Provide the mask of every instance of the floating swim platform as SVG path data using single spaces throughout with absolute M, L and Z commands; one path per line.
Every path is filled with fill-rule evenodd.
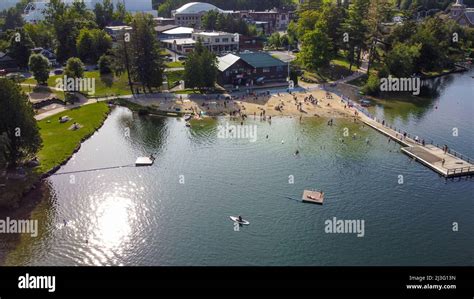
M 323 204 L 324 198 L 324 192 L 311 190 L 304 190 L 303 194 L 302 199 L 303 202 L 319 204 Z
M 135 166 L 149 166 L 153 165 L 154 161 L 154 159 L 152 159 L 149 157 L 139 157 L 136 159 Z

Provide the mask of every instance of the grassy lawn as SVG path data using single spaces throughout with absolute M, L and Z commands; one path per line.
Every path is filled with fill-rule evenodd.
M 45 172 L 58 165 L 68 158 L 83 138 L 93 133 L 101 124 L 105 118 L 109 107 L 104 103 L 93 103 L 95 104 L 86 105 L 76 109 L 68 110 L 40 121 L 37 123 L 40 129 L 40 133 L 43 141 L 43 146 L 38 153 L 38 157 L 41 163 L 37 170 L 41 173 Z M 75 131 L 67 129 L 75 122 L 83 126 L 83 127 Z M 58 118 L 66 115 L 73 119 L 65 123 L 59 123 Z
M 127 74 L 125 73 L 121 74 L 121 76 L 112 78 L 112 75 L 101 76 L 98 71 L 92 71 L 88 72 L 85 72 L 85 78 L 95 78 L 95 94 L 89 97 L 101 97 L 117 95 L 126 95 L 131 94 L 130 87 L 129 89 Z M 50 76 L 47 82 L 49 87 L 56 87 L 56 79 L 63 77 L 65 75 L 53 75 L 55 76 Z M 34 78 L 30 78 L 24 81 L 25 84 L 38 84 Z
M 184 71 L 180 70 L 178 71 L 173 71 L 167 72 L 165 73 L 167 77 L 169 87 L 174 86 L 176 82 L 184 79 Z
M 184 67 L 184 63 L 181 61 L 174 61 L 172 62 L 166 62 L 165 65 L 167 68 L 177 68 Z

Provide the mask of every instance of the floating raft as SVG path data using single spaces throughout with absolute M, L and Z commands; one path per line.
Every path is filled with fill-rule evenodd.
M 136 159 L 135 166 L 149 166 L 153 165 L 154 161 L 154 159 L 152 159 L 149 157 L 139 157 Z
M 308 190 L 304 190 L 302 200 L 304 202 L 320 204 L 323 204 L 324 198 L 324 192 L 318 191 Z

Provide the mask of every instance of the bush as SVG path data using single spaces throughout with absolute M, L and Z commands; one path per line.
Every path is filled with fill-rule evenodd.
M 113 72 L 112 65 L 112 60 L 111 56 L 106 55 L 102 55 L 99 60 L 98 62 L 99 70 L 100 74 L 110 74 Z
M 380 90 L 380 81 L 378 77 L 376 75 L 372 74 L 371 74 L 368 79 L 366 83 L 362 88 L 361 90 L 364 94 L 373 95 L 375 96 L 379 94 Z

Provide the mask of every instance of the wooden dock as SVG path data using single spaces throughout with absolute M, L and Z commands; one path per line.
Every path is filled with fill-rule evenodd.
M 426 143 L 423 146 L 420 142 L 416 142 L 408 133 L 406 138 L 403 135 L 403 131 L 401 132 L 385 124 L 379 122 L 362 113 L 361 112 L 360 118 L 365 124 L 387 136 L 397 142 L 403 145 L 402 152 L 413 158 L 440 174 L 446 177 L 450 177 L 472 175 L 474 174 L 474 161 L 471 159 L 450 149 L 446 151 L 439 147 L 433 144 Z

